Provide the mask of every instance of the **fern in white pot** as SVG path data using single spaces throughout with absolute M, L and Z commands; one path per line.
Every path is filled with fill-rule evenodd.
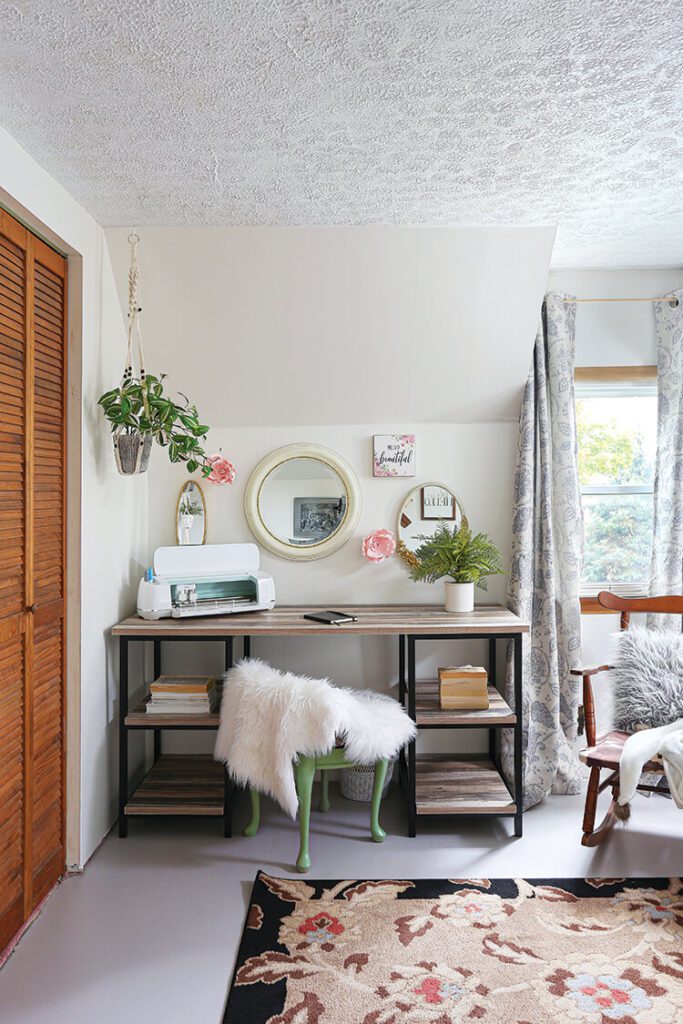
M 474 607 L 474 585 L 486 591 L 488 576 L 503 574 L 500 553 L 489 537 L 481 533 L 474 535 L 466 522 L 451 529 L 445 522 L 439 525 L 433 535 L 419 535 L 420 546 L 415 551 L 410 570 L 413 581 L 434 583 L 442 579 L 445 581 L 445 610 L 455 612 L 472 612 Z

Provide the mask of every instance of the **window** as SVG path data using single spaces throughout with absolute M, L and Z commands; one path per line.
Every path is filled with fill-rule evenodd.
M 608 371 L 593 374 L 577 372 L 576 397 L 579 473 L 584 517 L 584 559 L 582 577 L 582 593 L 589 597 L 604 589 L 614 589 L 624 594 L 648 593 L 653 525 L 653 496 L 656 450 L 657 413 L 657 385 L 650 368 L 632 368 L 650 372 L 630 375 L 641 379 L 628 379 L 629 373 L 617 372 L 628 368 L 616 368 L 611 381 L 606 375 Z

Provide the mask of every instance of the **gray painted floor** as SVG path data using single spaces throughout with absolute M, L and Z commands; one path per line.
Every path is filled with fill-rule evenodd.
M 225 840 L 219 836 L 220 821 L 198 820 L 173 823 L 161 820 L 132 822 L 126 841 L 111 834 L 80 876 L 69 878 L 60 886 L 0 973 L 0 1022 L 6 1024 L 216 1024 L 220 1020 L 253 878 L 259 867 L 274 874 L 292 874 L 298 846 L 296 828 L 270 802 L 264 801 L 263 826 L 257 838 Z M 683 874 L 683 815 L 664 797 L 637 798 L 631 824 L 613 835 L 605 848 L 590 852 L 579 845 L 582 798 L 555 797 L 525 815 L 525 837 L 518 841 L 510 837 L 511 823 L 493 819 L 478 822 L 426 823 L 417 839 L 408 840 L 396 793 L 385 801 L 383 822 L 390 834 L 380 847 L 369 841 L 366 807 L 343 800 L 333 787 L 331 812 L 312 819 L 312 877 L 337 879 L 371 877 L 609 877 Z M 246 824 L 247 808 L 243 801 L 236 814 L 236 826 Z

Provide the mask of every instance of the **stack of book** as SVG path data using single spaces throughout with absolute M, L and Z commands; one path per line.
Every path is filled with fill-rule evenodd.
M 486 669 L 478 666 L 466 665 L 438 668 L 440 705 L 442 710 L 487 710 L 489 706 Z
M 153 714 L 207 714 L 215 711 L 218 706 L 218 693 L 214 677 L 204 676 L 173 676 L 161 675 L 150 686 L 151 697 L 146 706 L 146 712 Z

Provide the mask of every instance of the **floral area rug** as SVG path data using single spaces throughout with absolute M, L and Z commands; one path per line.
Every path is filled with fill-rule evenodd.
M 257 874 L 224 1018 L 224 1024 L 451 1024 L 480 1021 L 486 1024 L 544 1024 L 555 1021 L 597 1024 L 683 1024 L 683 887 L 680 880 L 650 879 L 536 880 L 452 880 L 310 881 L 281 879 Z

